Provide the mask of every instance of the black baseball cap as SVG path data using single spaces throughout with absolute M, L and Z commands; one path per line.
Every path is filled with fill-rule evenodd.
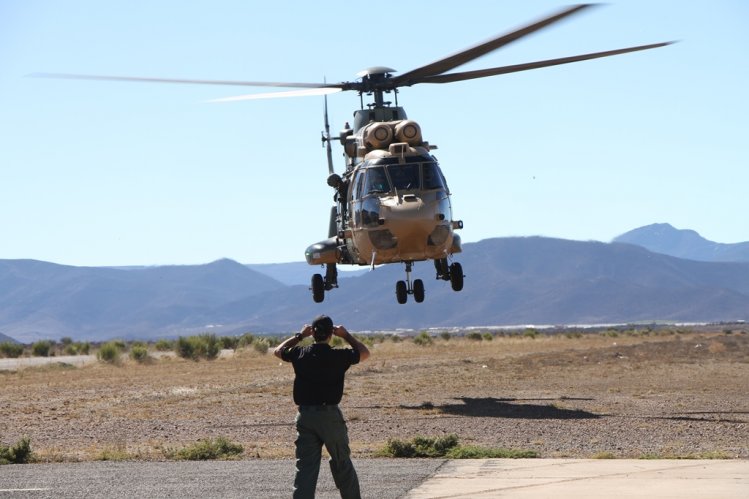
M 325 339 L 332 335 L 333 331 L 333 322 L 331 318 L 326 315 L 319 315 L 313 320 L 312 325 L 313 330 L 315 339 Z

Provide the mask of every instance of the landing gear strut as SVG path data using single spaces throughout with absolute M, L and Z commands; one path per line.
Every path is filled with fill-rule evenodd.
M 337 276 L 337 268 L 335 263 L 326 264 L 326 271 L 324 279 L 321 274 L 315 274 L 312 276 L 310 288 L 312 292 L 314 302 L 320 303 L 324 300 L 325 292 L 338 287 Z
M 435 268 L 437 273 L 436 276 L 437 279 L 448 280 L 451 282 L 451 286 L 454 291 L 461 291 L 463 288 L 463 281 L 464 277 L 461 264 L 456 262 L 449 264 L 446 258 L 434 260 Z
M 411 294 L 414 296 L 414 300 L 418 303 L 424 302 L 425 292 L 423 281 L 421 279 L 417 279 L 412 282 L 411 279 L 411 274 L 413 262 L 405 262 L 406 268 L 406 281 L 400 280 L 396 282 L 396 297 L 399 304 L 406 304 L 408 295 Z

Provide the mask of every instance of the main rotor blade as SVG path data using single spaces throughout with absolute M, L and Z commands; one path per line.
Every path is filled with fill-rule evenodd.
M 593 5 L 589 4 L 580 4 L 566 9 L 551 16 L 507 34 L 501 35 L 455 54 L 397 76 L 392 79 L 396 86 L 407 86 L 422 81 L 427 77 L 438 75 L 462 65 L 523 37 Z
M 328 168 L 329 175 L 334 175 L 334 169 L 332 155 L 332 150 L 330 140 L 330 128 L 328 116 L 327 95 L 324 95 L 324 122 L 325 132 L 326 152 L 327 156 Z
M 34 73 L 27 76 L 43 78 L 116 81 L 154 83 L 169 83 L 215 85 L 242 86 L 275 87 L 306 88 L 343 88 L 344 84 L 310 83 L 288 82 L 266 82 L 244 81 L 220 80 L 186 79 L 156 78 L 146 77 L 115 76 L 99 75 L 70 74 L 66 73 Z
M 342 88 L 309 88 L 309 89 L 278 92 L 274 92 L 242 95 L 238 96 L 208 100 L 209 103 L 229 102 L 249 100 L 296 97 L 305 96 L 313 96 L 326 95 L 341 92 Z
M 632 52 L 646 50 L 666 46 L 676 42 L 672 41 L 600 52 L 561 58 L 539 61 L 528 63 L 491 68 L 480 70 L 431 76 L 427 76 L 417 80 L 413 83 L 446 83 L 486 77 L 517 72 L 546 67 L 599 58 L 617 55 Z

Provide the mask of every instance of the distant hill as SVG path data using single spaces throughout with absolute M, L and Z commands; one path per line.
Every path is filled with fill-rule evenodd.
M 204 265 L 123 269 L 70 267 L 29 260 L 0 260 L 0 330 L 26 343 L 41 338 L 95 339 L 174 336 L 210 331 L 218 334 L 294 331 L 318 314 L 325 313 L 354 330 L 526 324 L 565 324 L 649 321 L 675 321 L 684 322 L 749 320 L 749 262 L 698 262 L 655 253 L 631 244 L 584 242 L 536 237 L 491 239 L 464 245 L 464 252 L 455 258 L 464 265 L 465 289 L 456 294 L 447 282 L 436 280 L 432 262 L 417 262 L 412 277 L 425 280 L 426 302 L 397 305 L 395 298 L 395 282 L 405 276 L 402 265 L 389 265 L 341 281 L 341 288 L 327 293 L 323 304 L 313 304 L 307 284 L 288 286 L 228 259 Z
M 638 228 L 621 235 L 614 239 L 614 242 L 619 242 L 633 244 L 643 247 L 651 251 L 687 259 L 712 262 L 749 262 L 749 242 L 730 244 L 717 243 L 704 238 L 695 231 L 686 229 L 677 229 L 666 223 L 658 223 Z
M 8 342 L 12 343 L 16 343 L 18 342 L 14 339 L 8 336 L 1 333 L 0 334 L 0 343 L 6 343 Z
M 283 284 L 231 260 L 220 260 L 206 265 L 146 267 L 128 270 L 108 268 L 66 266 L 31 260 L 0 260 L 0 330 L 22 341 L 30 341 L 40 338 L 69 336 L 78 339 L 92 339 L 177 333 L 193 325 L 183 322 L 202 310 L 210 310 L 229 301 L 284 288 Z

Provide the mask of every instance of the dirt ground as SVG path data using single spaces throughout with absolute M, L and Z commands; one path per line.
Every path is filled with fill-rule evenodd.
M 352 448 L 356 457 L 372 457 L 390 439 L 457 434 L 461 444 L 537 451 L 540 457 L 693 458 L 749 458 L 749 334 L 739 329 L 710 332 L 661 331 L 648 334 L 602 334 L 496 337 L 491 341 L 472 341 L 464 338 L 436 339 L 429 346 L 418 346 L 411 341 L 374 343 L 370 360 L 349 370 L 342 409 L 347 417 Z M 39 461 L 67 461 L 105 459 L 164 459 L 164 451 L 190 445 L 200 439 L 222 436 L 245 446 L 244 458 L 292 457 L 295 407 L 291 398 L 292 368 L 274 357 L 247 349 L 211 362 L 166 358 L 139 365 L 127 360 L 120 367 L 99 363 L 77 368 L 62 364 L 0 372 L 0 443 L 10 444 L 27 435 Z

